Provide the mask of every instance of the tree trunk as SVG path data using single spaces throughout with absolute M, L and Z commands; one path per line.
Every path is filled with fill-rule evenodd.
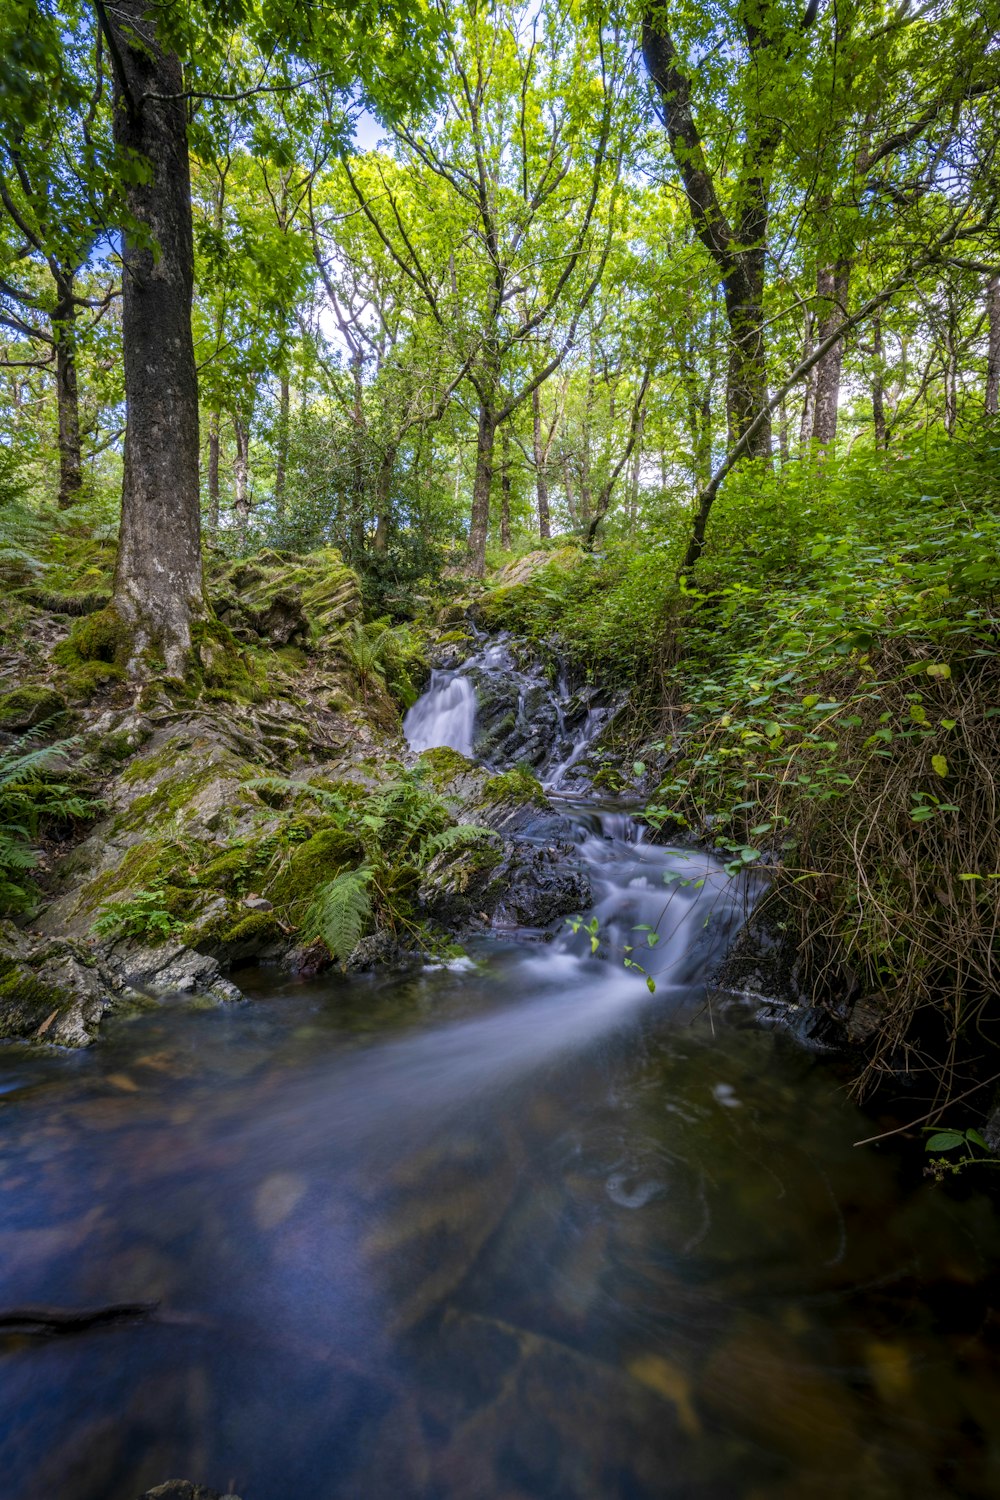
M 642 448 L 645 414 L 645 409 L 640 409 L 636 430 L 634 454 L 630 478 L 629 495 L 629 526 L 630 534 L 634 533 L 638 520 L 638 506 L 642 460 Z
M 249 426 L 238 414 L 234 418 L 235 451 L 234 470 L 234 507 L 236 518 L 238 544 L 242 550 L 246 544 L 251 505 L 249 493 Z
M 1000 274 L 990 278 L 987 288 L 988 351 L 985 395 L 985 412 L 989 415 L 1000 415 Z
M 956 430 L 958 406 L 958 319 L 953 295 L 949 292 L 947 300 L 947 317 L 944 334 L 945 364 L 944 373 L 945 427 L 949 436 L 953 436 Z
M 124 188 L 128 212 L 142 227 L 141 235 L 122 234 L 124 378 L 127 416 L 121 526 L 114 587 L 114 606 L 131 634 L 128 650 L 129 669 L 135 676 L 148 669 L 144 653 L 162 655 L 168 675 L 182 678 L 190 662 L 192 621 L 207 614 L 202 575 L 199 480 L 198 390 L 192 335 L 193 245 L 189 166 L 183 72 L 178 57 L 161 49 L 149 0 L 117 0 L 113 10 L 103 11 L 115 62 L 114 135 L 117 148 L 126 158 L 148 162 L 149 172 L 132 176 Z
M 504 422 L 502 430 L 501 496 L 501 546 L 506 551 L 510 549 L 511 541 L 510 501 L 512 484 L 510 470 L 510 437 L 509 422 Z
M 563 485 L 567 509 L 573 528 L 577 528 L 580 522 L 575 496 L 571 460 L 568 454 L 564 454 L 562 461 Z
M 877 450 L 885 450 L 887 438 L 884 395 L 884 374 L 882 362 L 881 320 L 876 316 L 873 320 L 873 359 L 874 367 L 872 379 L 872 405 L 875 446 Z
M 282 523 L 285 518 L 285 490 L 289 435 L 290 388 L 288 374 L 283 372 L 280 378 L 280 390 L 275 465 L 274 502 L 276 519 Z
M 580 521 L 583 527 L 588 527 L 591 519 L 591 434 L 594 397 L 594 386 L 593 363 L 588 368 L 582 434 L 580 470 Z
M 492 404 L 481 399 L 477 429 L 477 451 L 467 555 L 467 568 L 472 577 L 481 578 L 485 571 L 485 558 L 493 475 L 493 459 L 496 428 L 496 417 Z
M 542 429 L 540 387 L 535 387 L 531 395 L 533 426 L 533 455 L 535 468 L 537 507 L 540 539 L 549 539 L 551 535 L 546 458 Z
M 219 518 L 220 474 L 219 470 L 220 456 L 220 412 L 216 409 L 210 413 L 209 420 L 208 490 L 209 502 L 208 525 L 213 534 L 218 530 Z
M 799 442 L 803 449 L 811 440 L 814 426 L 816 379 L 816 371 L 814 367 L 805 378 L 803 389 L 803 404 L 801 416 Z M 815 316 L 811 308 L 807 308 L 805 314 L 805 323 L 803 339 L 802 361 L 808 360 L 814 346 L 814 334 Z
M 392 479 L 395 470 L 396 450 L 395 445 L 384 449 L 376 476 L 376 509 L 377 519 L 373 545 L 374 552 L 384 554 L 387 550 L 392 523 L 391 504 Z
M 733 447 L 768 402 L 765 349 L 765 327 L 763 305 L 765 259 L 762 248 L 740 252 L 726 282 L 725 297 L 730 333 L 730 344 L 726 396 L 729 444 Z M 771 458 L 771 424 L 768 416 L 756 431 L 746 450 L 748 458 Z
M 838 340 L 819 361 L 815 369 L 815 405 L 812 436 L 821 448 L 832 447 L 836 437 L 844 346 L 843 340 Z M 817 273 L 817 300 L 820 306 L 817 340 L 821 343 L 834 333 L 846 316 L 851 267 L 849 260 L 841 260 L 832 265 L 821 266 Z
M 57 280 L 57 304 L 51 321 L 55 348 L 58 425 L 58 445 L 60 472 L 58 503 L 60 509 L 70 508 L 80 497 L 83 483 L 75 329 L 76 308 L 72 294 L 72 276 Z

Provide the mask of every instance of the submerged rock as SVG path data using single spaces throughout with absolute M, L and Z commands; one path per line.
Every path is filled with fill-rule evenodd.
M 224 1495 L 216 1490 L 184 1480 L 171 1480 L 145 1492 L 137 1500 L 240 1500 L 240 1497 L 228 1490 Z

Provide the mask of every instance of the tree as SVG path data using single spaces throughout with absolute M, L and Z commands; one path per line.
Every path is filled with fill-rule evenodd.
M 58 502 L 63 509 L 73 504 L 83 489 L 78 363 L 79 348 L 117 296 L 114 275 L 102 282 L 91 273 L 83 287 L 78 282 L 112 209 L 111 199 L 100 168 L 106 167 L 109 148 L 101 41 L 84 26 L 68 43 L 72 65 L 64 70 L 41 107 L 35 90 L 25 88 L 24 75 L 0 97 L 0 326 L 17 336 L 18 344 L 0 355 L 0 363 L 9 368 L 54 368 L 59 469 Z M 40 56 L 52 58 L 59 39 L 41 17 L 35 34 Z M 20 19 L 9 14 L 0 29 L 0 49 L 16 56 L 15 36 L 5 34 Z
M 438 0 L 442 24 L 450 22 L 444 107 L 429 131 L 397 125 L 397 156 L 410 182 L 383 172 L 377 190 L 349 172 L 359 205 L 442 329 L 447 329 L 477 404 L 476 454 L 467 550 L 467 568 L 474 577 L 484 573 L 497 430 L 559 366 L 573 342 L 580 317 L 600 283 L 614 219 L 617 185 L 629 143 L 619 107 L 626 65 L 619 33 L 613 27 L 606 39 L 578 21 L 572 6 L 555 1 L 525 12 L 506 6 L 489 11 L 477 0 L 465 0 L 458 14 Z M 418 249 L 420 221 L 429 201 L 438 200 L 449 235 Z M 538 367 L 528 360 L 521 378 L 504 380 L 534 345 L 554 350 Z M 418 172 L 434 187 L 415 198 L 409 184 Z

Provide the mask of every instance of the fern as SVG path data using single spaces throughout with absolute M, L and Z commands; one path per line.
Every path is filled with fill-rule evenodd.
M 357 869 L 343 872 L 317 889 L 305 916 L 302 929 L 306 937 L 322 939 L 334 959 L 346 960 L 361 939 L 372 910 L 370 890 L 372 871 L 367 865 Z
M 293 801 L 308 800 L 324 811 L 346 817 L 351 811 L 350 805 L 343 795 L 301 779 L 284 777 L 272 774 L 249 779 L 243 783 L 245 787 L 258 793 L 266 801 L 273 799 L 282 801 L 290 797 Z
M 494 830 L 471 824 L 455 824 L 430 837 L 422 844 L 419 857 L 421 862 L 429 862 L 438 855 L 460 846 L 480 842 L 500 843 L 500 837 Z
M 43 723 L 0 751 L 0 910 L 25 910 L 33 904 L 31 888 L 23 877 L 37 865 L 37 859 L 29 844 L 43 821 L 54 823 L 81 820 L 93 814 L 98 804 L 80 789 L 57 777 L 67 771 L 69 753 L 79 741 L 66 738 L 46 747 L 31 743 L 48 727 Z

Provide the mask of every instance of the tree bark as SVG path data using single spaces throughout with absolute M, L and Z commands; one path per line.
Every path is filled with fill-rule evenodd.
M 746 457 L 771 457 L 771 442 L 766 363 L 765 319 L 763 305 L 769 213 L 769 178 L 781 136 L 780 122 L 765 115 L 746 121 L 745 140 L 735 193 L 738 216 L 731 225 L 722 208 L 694 116 L 689 73 L 678 57 L 662 5 L 645 9 L 642 20 L 642 51 L 646 67 L 658 93 L 674 161 L 681 176 L 694 230 L 716 264 L 723 286 L 729 330 L 729 357 L 726 400 L 730 448 L 751 432 L 742 450 Z M 773 44 L 746 7 L 743 18 L 749 49 L 755 61 Z
M 282 372 L 280 380 L 279 408 L 275 464 L 274 501 L 276 520 L 283 523 L 285 516 L 285 492 L 289 431 L 290 385 L 287 373 Z
M 501 496 L 501 546 L 506 551 L 511 548 L 511 525 L 510 502 L 512 483 L 510 469 L 510 436 L 509 423 L 504 423 L 502 429 Z
M 538 522 L 540 538 L 544 540 L 551 538 L 551 529 L 548 494 L 547 459 L 542 428 L 540 387 L 536 387 L 532 392 L 531 398 L 533 425 L 533 454 L 535 469 Z
M 234 508 L 236 520 L 238 542 L 241 550 L 246 544 L 251 505 L 249 493 L 249 426 L 240 416 L 236 415 L 233 420 L 235 443 L 234 476 Z
M 219 521 L 220 473 L 220 412 L 216 409 L 210 413 L 209 420 L 208 490 L 209 502 L 208 525 L 213 534 L 218 530 Z
M 887 436 L 884 394 L 884 374 L 882 360 L 883 350 L 881 332 L 881 320 L 876 316 L 873 320 L 873 352 L 872 405 L 875 448 L 883 451 L 886 446 Z
M 567 509 L 572 524 L 575 529 L 579 524 L 579 516 L 575 496 L 571 460 L 569 454 L 564 454 L 562 459 L 563 485 Z
M 835 342 L 818 362 L 814 374 L 814 411 L 812 436 L 821 449 L 832 446 L 836 437 L 844 346 L 841 338 Z M 838 329 L 846 316 L 851 270 L 851 262 L 843 259 L 831 265 L 821 265 L 817 272 L 817 298 L 820 308 L 817 338 L 820 345 Z
M 61 510 L 69 508 L 79 499 L 83 487 L 82 452 L 80 429 L 78 382 L 76 358 L 76 305 L 73 298 L 73 284 L 71 276 L 57 280 L 57 304 L 52 317 L 52 331 L 55 350 L 58 424 L 58 447 L 60 471 L 58 505 Z
M 122 247 L 124 377 L 127 413 L 121 527 L 114 586 L 114 606 L 129 632 L 128 665 L 133 676 L 149 669 L 146 652 L 163 658 L 168 676 L 184 677 L 191 657 L 193 620 L 207 614 L 202 574 L 199 481 L 198 388 L 192 336 L 193 238 L 184 82 L 180 60 L 161 48 L 149 0 L 117 0 L 113 10 L 99 9 L 115 64 L 114 137 L 120 153 L 148 162 L 149 173 L 124 185 L 128 215 L 142 227 L 141 235 L 125 230 Z
M 395 469 L 396 447 L 391 445 L 383 451 L 376 477 L 376 527 L 373 543 L 373 551 L 383 555 L 387 550 L 392 525 L 391 502 L 392 480 Z
M 485 571 L 485 557 L 494 467 L 493 463 L 496 426 L 496 412 L 489 401 L 481 398 L 477 428 L 477 450 L 467 555 L 468 570 L 472 577 L 481 578 Z
M 580 522 L 584 527 L 588 527 L 591 519 L 591 441 L 594 395 L 593 350 L 591 350 L 591 362 L 588 367 L 581 441 L 580 482 Z
M 989 415 L 1000 415 L 1000 275 L 995 275 L 988 281 L 987 292 L 988 345 L 987 367 L 985 393 L 985 412 Z
M 814 426 L 816 374 L 814 367 L 805 380 L 803 386 L 803 403 L 800 424 L 799 441 L 802 448 L 806 447 L 811 440 Z M 808 360 L 814 346 L 815 315 L 812 309 L 807 307 L 805 313 L 805 323 L 803 337 L 802 361 Z

